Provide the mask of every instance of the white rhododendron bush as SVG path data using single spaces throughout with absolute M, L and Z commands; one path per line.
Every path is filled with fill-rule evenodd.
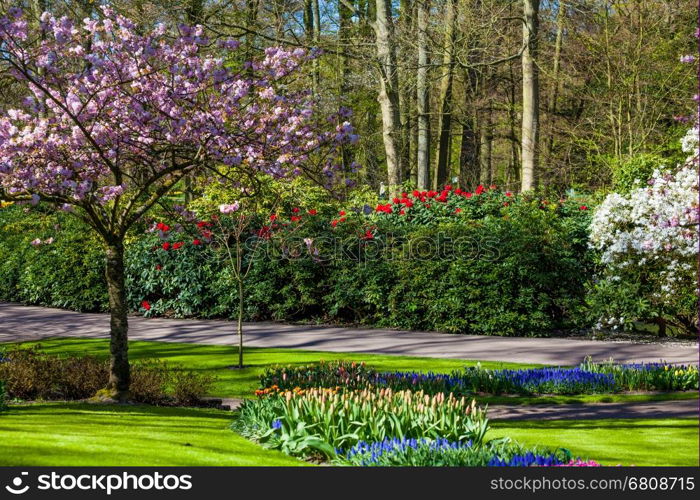
M 590 229 L 591 245 L 600 252 L 601 269 L 598 275 L 592 300 L 595 310 L 600 313 L 599 327 L 630 328 L 636 320 L 657 322 L 663 335 L 667 324 L 685 331 L 692 331 L 696 327 L 697 303 L 697 267 L 699 210 L 698 201 L 698 128 L 692 128 L 683 139 L 682 147 L 689 155 L 685 163 L 670 171 L 657 170 L 647 182 L 625 195 L 615 193 L 609 194 L 595 212 Z

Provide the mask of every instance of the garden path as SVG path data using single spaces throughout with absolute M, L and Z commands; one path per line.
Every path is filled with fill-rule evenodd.
M 618 362 L 645 362 L 662 360 L 679 364 L 698 363 L 698 345 L 658 344 L 555 338 L 525 338 L 454 335 L 425 332 L 413 332 L 379 329 L 344 327 L 291 325 L 267 322 L 245 324 L 245 345 L 249 347 L 283 348 L 338 352 L 369 353 L 412 356 L 546 364 L 576 365 L 589 355 L 596 361 L 612 358 Z M 103 338 L 109 335 L 109 317 L 105 314 L 85 313 L 0 302 L 0 342 L 23 341 L 51 337 L 90 337 Z M 133 316 L 130 320 L 129 339 L 222 345 L 235 343 L 235 324 L 231 321 L 152 318 Z

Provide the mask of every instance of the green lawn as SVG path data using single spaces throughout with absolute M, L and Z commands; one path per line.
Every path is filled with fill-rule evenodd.
M 245 352 L 245 364 L 249 367 L 242 370 L 227 368 L 237 361 L 237 351 L 236 347 L 203 345 L 184 343 L 131 341 L 129 354 L 132 360 L 159 358 L 190 369 L 210 373 L 218 378 L 210 396 L 234 398 L 252 397 L 254 390 L 258 388 L 258 376 L 269 366 L 277 364 L 286 365 L 300 365 L 337 359 L 364 361 L 376 369 L 389 371 L 394 370 L 448 372 L 475 364 L 479 361 L 381 355 L 325 352 L 279 349 L 248 348 Z M 553 404 L 660 401 L 698 398 L 697 390 L 679 393 L 637 394 L 618 394 L 522 397 L 484 396 L 478 397 L 479 402 L 486 404 Z M 40 344 L 45 352 L 68 354 L 89 354 L 106 358 L 109 352 L 108 341 L 104 339 L 55 338 L 36 342 L 25 342 L 24 346 Z M 528 368 L 542 365 L 481 361 L 481 365 L 486 368 Z
M 70 403 L 45 403 L 39 404 L 13 405 L 0 415 L 0 465 L 30 466 L 137 465 L 161 466 L 172 465 L 304 465 L 304 463 L 280 453 L 265 450 L 228 429 L 233 415 L 218 410 L 137 406 L 111 406 Z M 607 419 L 584 421 L 493 421 L 488 438 L 507 436 L 524 443 L 569 448 L 575 455 L 596 460 L 606 465 L 698 465 L 698 419 Z M 380 370 L 409 370 L 447 372 L 477 363 L 473 361 L 274 349 L 246 349 L 246 369 L 234 370 L 227 368 L 236 361 L 236 349 L 231 347 L 159 342 L 130 342 L 131 360 L 159 358 L 187 368 L 209 373 L 219 378 L 211 396 L 228 397 L 250 397 L 256 388 L 259 374 L 268 366 L 275 364 L 296 365 L 336 359 L 363 361 Z M 524 404 L 543 403 L 646 401 L 651 400 L 697 398 L 697 392 L 642 395 L 596 395 L 525 398 L 479 397 L 481 403 L 516 402 Z M 44 350 L 50 353 L 108 355 L 108 341 L 100 339 L 50 339 L 39 342 Z M 482 361 L 482 366 L 490 368 L 536 366 Z
M 185 466 L 264 465 L 268 466 L 305 465 L 304 463 L 280 453 L 266 450 L 230 431 L 231 414 L 217 410 L 74 404 L 69 402 L 25 405 L 11 405 L 8 411 L 0 414 L 0 466 Z M 575 455 L 594 459 L 606 465 L 681 465 L 694 466 L 698 464 L 698 419 L 620 420 L 607 419 L 588 421 L 531 421 L 493 422 L 488 438 L 507 436 L 524 443 L 569 448 Z
M 526 444 L 568 448 L 575 455 L 595 460 L 604 465 L 669 466 L 698 466 L 698 419 L 602 419 L 596 420 L 522 421 L 493 421 L 486 438 L 507 436 Z
M 235 466 L 251 466 L 260 465 L 283 466 L 305 465 L 304 463 L 279 452 L 266 450 L 229 430 L 232 417 L 230 413 L 217 410 L 129 406 L 50 403 L 46 404 L 12 405 L 7 412 L 0 413 L 0 466 Z
M 141 359 L 158 358 L 189 369 L 212 374 L 218 379 L 212 391 L 212 396 L 236 398 L 251 397 L 258 386 L 258 376 L 269 366 L 277 364 L 284 365 L 301 365 L 339 359 L 354 361 L 363 361 L 380 370 L 402 370 L 448 372 L 470 365 L 475 365 L 477 361 L 381 355 L 323 352 L 285 349 L 255 348 L 246 348 L 244 362 L 247 367 L 242 370 L 227 368 L 237 363 L 237 349 L 234 347 L 181 343 L 141 341 L 130 341 L 129 346 L 129 356 L 132 361 Z M 89 354 L 106 358 L 109 353 L 109 342 L 105 339 L 54 338 L 37 342 L 25 342 L 23 346 L 40 344 L 44 352 L 66 354 Z M 480 364 L 487 368 L 524 368 L 542 365 L 532 365 L 485 361 Z

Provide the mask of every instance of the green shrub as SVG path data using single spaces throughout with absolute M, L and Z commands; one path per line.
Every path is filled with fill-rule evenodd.
M 663 169 L 664 165 L 669 166 L 668 160 L 657 154 L 642 153 L 623 160 L 614 161 L 612 166 L 613 178 L 613 190 L 617 192 L 627 193 L 636 187 L 642 186 L 646 184 L 647 180 L 651 178 L 655 170 L 661 168 Z
M 586 326 L 585 284 L 590 279 L 592 266 L 587 245 L 588 212 L 580 201 L 550 202 L 536 198 L 523 198 L 494 191 L 472 196 L 450 195 L 445 202 L 415 203 L 409 215 L 402 216 L 396 203 L 388 214 L 368 206 L 347 208 L 342 216 L 334 204 L 295 207 L 288 199 L 274 223 L 259 214 L 263 224 L 274 228 L 275 235 L 256 256 L 246 283 L 245 320 L 307 321 L 364 324 L 374 326 L 459 333 L 530 336 L 543 335 L 554 329 Z M 143 232 L 131 238 L 126 250 L 127 290 L 130 309 L 152 316 L 236 318 L 238 292 L 220 251 L 211 246 L 195 224 L 169 224 L 173 227 L 164 238 L 158 231 Z M 0 288 L 0 299 L 86 310 L 106 310 L 107 300 L 102 270 L 102 250 L 94 240 L 81 241 L 90 234 L 64 215 L 51 215 L 49 221 L 66 219 L 53 245 L 31 246 L 31 238 L 54 234 L 40 214 L 13 207 L 0 211 L 0 218 L 12 220 L 13 230 L 0 232 Z M 299 223 L 290 220 L 296 207 L 303 218 Z M 161 248 L 166 243 L 183 243 L 177 250 Z
M 485 411 L 476 406 L 475 401 L 443 394 L 431 396 L 420 391 L 393 391 L 387 388 L 373 388 L 355 391 L 336 391 L 332 389 L 314 388 L 306 390 L 290 391 L 244 402 L 233 427 L 243 435 L 258 440 L 268 447 L 278 449 L 293 455 L 304 455 L 320 453 L 326 456 L 334 456 L 336 449 L 351 447 L 361 441 L 381 441 L 387 438 L 399 437 L 414 438 L 441 438 L 461 442 L 471 441 L 473 445 L 480 445 L 489 426 Z
M 7 349 L 0 367 L 0 377 L 4 382 L 6 392 L 9 397 L 25 400 L 78 400 L 90 398 L 107 385 L 109 378 L 109 361 L 91 356 L 62 356 L 41 352 L 39 345 L 30 348 L 14 347 Z M 213 377 L 188 371 L 181 370 L 162 361 L 154 360 L 132 362 L 131 369 L 131 383 L 130 390 L 134 401 L 142 403 L 158 405 L 195 405 L 207 394 L 214 382 Z
M 107 311 L 108 302 L 104 272 L 104 256 L 101 244 L 91 231 L 70 215 L 44 212 L 40 209 L 29 210 L 19 206 L 10 206 L 0 210 L 0 300 L 13 301 L 83 311 Z M 53 242 L 49 244 L 31 245 L 32 240 L 39 239 L 44 242 L 53 238 Z
M 6 406 L 5 401 L 6 401 L 5 386 L 4 382 L 0 379 L 0 412 L 5 410 Z

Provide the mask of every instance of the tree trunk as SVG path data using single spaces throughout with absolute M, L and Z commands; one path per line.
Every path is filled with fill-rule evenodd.
M 493 182 L 492 171 L 492 144 L 493 140 L 491 103 L 490 99 L 486 109 L 482 114 L 480 126 L 480 144 L 479 161 L 480 165 L 479 182 L 483 185 L 489 185 Z
M 439 121 L 438 136 L 439 140 L 435 171 L 433 182 L 433 188 L 438 189 L 447 183 L 448 167 L 450 160 L 451 131 L 452 119 L 452 93 L 454 69 L 454 48 L 456 32 L 455 27 L 456 18 L 455 7 L 455 0 L 448 0 L 445 9 L 445 33 L 443 62 L 441 82 Z
M 319 0 L 313 0 L 312 3 L 313 27 L 313 37 L 314 47 L 318 49 L 320 46 L 320 33 L 321 29 L 320 22 L 320 13 Z M 312 84 L 313 88 L 313 94 L 318 96 L 320 76 L 320 66 L 318 56 L 312 60 L 313 82 Z
M 396 60 L 396 45 L 390 0 L 376 0 L 376 19 L 374 23 L 374 28 L 376 37 L 377 57 L 380 75 L 380 90 L 378 98 L 382 113 L 383 131 L 383 139 L 386 155 L 388 184 L 391 192 L 395 192 L 402 181 L 403 164 L 402 145 L 402 138 L 399 103 L 399 78 Z
M 110 311 L 110 374 L 108 388 L 113 398 L 120 401 L 125 401 L 129 398 L 130 370 L 128 358 L 128 325 L 124 270 L 124 247 L 121 241 L 109 242 L 106 248 L 105 274 L 108 287 L 108 291 Z
M 238 313 L 237 324 L 238 346 L 238 367 L 242 369 L 244 367 L 243 340 L 243 325 L 244 303 L 244 289 L 243 282 L 240 278 L 238 281 Z
M 345 52 L 351 43 L 350 34 L 353 12 L 344 2 L 344 0 L 338 0 L 338 13 L 339 21 L 338 38 L 342 48 L 340 56 L 340 69 L 339 67 L 340 78 L 339 93 L 342 104 L 351 107 L 353 91 L 351 83 L 350 64 L 349 58 Z M 344 171 L 349 174 L 350 166 L 355 159 L 352 148 L 342 147 L 342 158 Z
M 533 189 L 536 185 L 537 163 L 539 132 L 539 93 L 538 70 L 535 61 L 537 53 L 538 20 L 539 0 L 523 0 L 524 17 L 523 32 L 523 40 L 524 48 L 522 56 L 523 93 L 522 101 L 523 111 L 522 121 L 521 156 L 522 169 L 521 182 L 521 191 L 527 191 Z
M 417 188 L 425 191 L 429 186 L 430 154 L 430 128 L 428 82 L 428 67 L 429 63 L 427 30 L 428 24 L 429 0 L 418 0 L 418 35 L 418 64 L 416 84 L 417 90 L 417 128 L 418 132 L 417 143 Z
M 551 157 L 553 148 L 555 132 L 555 117 L 559 87 L 559 78 L 561 54 L 562 47 L 566 5 L 564 1 L 560 0 L 558 7 L 557 20 L 557 29 L 556 34 L 552 73 L 552 87 L 548 96 L 547 109 L 547 118 L 549 122 L 549 132 L 547 140 L 545 156 L 544 157 L 548 165 L 551 165 Z
M 466 116 L 462 127 L 460 153 L 460 185 L 464 188 L 468 188 L 477 184 L 479 176 L 477 164 L 479 157 L 477 143 L 477 137 L 474 126 L 474 121 L 472 116 Z

